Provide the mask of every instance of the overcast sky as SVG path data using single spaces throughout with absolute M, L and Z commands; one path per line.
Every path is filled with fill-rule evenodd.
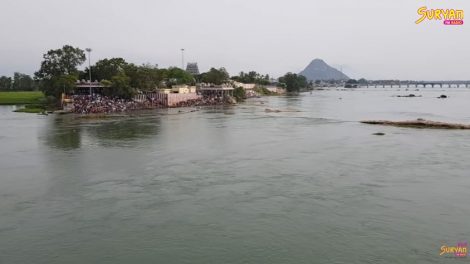
M 252 70 L 278 77 L 288 71 L 299 72 L 314 58 L 321 58 L 331 65 L 342 65 L 346 72 L 353 72 L 353 77 L 430 80 L 453 79 L 470 80 L 470 18 L 461 26 L 445 26 L 439 21 L 425 21 L 417 26 L 414 21 L 418 19 L 417 8 L 422 7 L 463 9 L 470 14 L 470 0 L 427 1 L 407 0 L 186 0 L 83 0 L 1 0 L 0 75 L 11 75 L 16 71 L 32 74 L 39 66 L 44 52 L 68 44 L 82 48 L 92 47 L 92 63 L 101 58 L 120 57 L 137 64 L 150 63 L 164 67 L 181 65 L 181 48 L 185 48 L 186 61 L 198 62 L 201 72 L 211 67 L 225 67 L 231 74 Z

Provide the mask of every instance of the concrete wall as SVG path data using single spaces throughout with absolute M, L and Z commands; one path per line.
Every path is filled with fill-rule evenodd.
M 168 94 L 167 102 L 167 106 L 170 106 L 168 107 L 174 106 L 180 102 L 184 102 L 185 101 L 199 99 L 203 97 L 195 93 L 191 93 L 183 94 L 172 93 L 174 94 Z
M 195 93 L 196 91 L 196 86 L 180 85 L 174 85 L 172 89 L 170 90 L 174 93 L 180 93 L 184 94 L 189 93 Z
M 237 81 L 233 82 L 236 88 L 237 87 L 241 87 L 245 89 L 246 90 L 251 90 L 255 88 L 256 86 L 256 84 L 252 83 L 244 84 L 246 83 L 236 82 Z
M 145 95 L 141 94 L 137 95 L 133 98 L 134 100 L 139 101 L 144 101 L 151 97 L 155 103 L 168 107 L 172 107 L 178 104 L 178 103 L 190 100 L 194 100 L 202 98 L 202 96 L 195 93 L 188 93 L 184 94 L 178 93 L 149 93 Z

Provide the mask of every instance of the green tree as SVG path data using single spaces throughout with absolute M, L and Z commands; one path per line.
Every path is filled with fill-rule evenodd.
M 304 76 L 288 72 L 290 73 L 287 73 L 283 76 L 279 78 L 279 82 L 284 83 L 286 88 L 287 92 L 298 92 L 308 87 L 308 82 L 306 78 Z
M 124 67 L 124 71 L 126 75 L 130 77 L 130 83 L 131 87 L 141 90 L 148 91 L 152 91 L 156 89 L 161 81 L 163 81 L 164 77 L 161 71 L 155 66 L 151 65 L 147 65 L 137 66 L 133 64 L 129 64 Z
M 369 82 L 364 78 L 360 78 L 358 81 L 359 84 L 366 84 Z
M 77 67 L 83 63 L 86 59 L 84 51 L 78 48 L 66 45 L 60 49 L 50 50 L 43 56 L 44 60 L 42 61 L 40 69 L 35 74 L 35 78 L 40 81 L 40 88 L 46 95 L 58 98 L 63 90 L 58 88 L 65 84 L 69 84 L 70 80 L 76 80 L 78 77 L 78 72 Z
M 245 74 L 242 70 L 242 72 L 240 72 L 238 76 L 234 76 L 230 79 L 240 82 L 245 83 L 253 83 L 262 85 L 266 85 L 270 84 L 270 78 L 268 74 L 264 75 L 259 74 L 255 71 L 251 71 Z
M 115 96 L 121 98 L 130 99 L 135 94 L 135 90 L 130 86 L 130 79 L 126 74 L 121 72 L 117 75 L 113 77 L 112 76 L 111 83 L 112 83 L 110 87 L 105 88 L 105 94 L 111 96 Z
M 124 71 L 128 64 L 123 58 L 113 58 L 109 59 L 104 59 L 97 61 L 95 65 L 91 66 L 92 80 L 96 80 L 100 81 L 103 80 L 111 80 L 112 77 L 116 76 L 120 72 Z M 89 68 L 87 67 L 80 77 L 82 79 L 89 79 Z
M 106 87 L 108 87 L 112 86 L 112 82 L 109 80 L 103 80 L 99 83 L 102 85 Z
M 215 84 L 216 85 L 220 85 L 228 81 L 229 79 L 229 75 L 224 67 L 218 69 L 212 68 L 208 72 L 201 74 L 200 78 L 202 82 Z
M 20 72 L 15 72 L 14 75 L 13 80 L 12 89 L 18 91 L 30 91 L 34 89 L 34 82 L 32 78 L 28 75 L 19 73 Z
M 48 89 L 48 91 L 52 93 L 50 94 L 53 96 L 57 99 L 63 93 L 70 93 L 74 88 L 76 84 L 77 78 L 76 76 L 72 75 L 59 75 L 61 76 L 54 77 L 51 81 L 51 85 Z
M 357 88 L 358 84 L 358 81 L 354 79 L 349 79 L 346 83 L 344 87 L 347 88 Z
M 40 79 L 49 79 L 55 76 L 66 75 L 74 75 L 78 73 L 77 67 L 83 63 L 86 59 L 84 51 L 78 48 L 73 47 L 68 45 L 66 45 L 61 48 L 62 49 L 50 50 L 45 54 L 43 56 L 44 60 L 42 61 L 41 66 L 39 71 L 35 73 L 35 76 Z
M 166 78 L 169 84 L 193 84 L 195 81 L 194 77 L 189 73 L 186 71 L 176 67 L 171 67 L 167 70 L 166 74 Z
M 1 76 L 0 79 L 0 91 L 6 91 L 11 90 L 12 86 L 12 79 L 11 77 Z
M 234 89 L 233 94 L 237 101 L 238 102 L 243 101 L 246 97 L 246 93 L 245 89 L 241 87 L 238 87 Z

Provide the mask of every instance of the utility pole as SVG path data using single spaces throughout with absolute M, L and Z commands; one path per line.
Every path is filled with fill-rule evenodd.
M 87 53 L 88 52 L 89 68 L 89 93 L 91 97 L 92 93 L 92 89 L 91 84 L 92 86 L 91 73 L 91 53 L 92 49 L 90 48 L 86 48 Z
M 184 48 L 181 49 L 182 55 L 182 68 L 184 71 Z

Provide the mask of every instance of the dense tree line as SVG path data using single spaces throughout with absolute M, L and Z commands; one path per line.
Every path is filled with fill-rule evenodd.
M 230 79 L 243 83 L 253 83 L 261 85 L 266 85 L 270 84 L 270 77 L 268 74 L 264 75 L 259 74 L 255 71 L 251 71 L 245 74 L 242 70 L 242 72 L 240 72 L 238 76 L 234 76 Z
M 209 83 L 217 85 L 220 85 L 227 82 L 228 81 L 230 76 L 224 67 L 218 69 L 212 68 L 207 72 L 199 75 L 196 78 L 198 82 Z
M 158 88 L 170 87 L 174 85 L 185 84 L 193 85 L 197 82 L 211 83 L 217 85 L 229 82 L 230 77 L 225 68 L 212 68 L 207 72 L 194 76 L 182 69 L 174 67 L 166 69 L 161 69 L 154 65 L 145 64 L 141 66 L 126 62 L 123 58 L 108 58 L 97 61 L 94 65 L 81 71 L 77 68 L 86 61 L 85 51 L 79 48 L 66 45 L 61 48 L 50 50 L 44 55 L 40 68 L 34 75 L 34 79 L 24 74 L 16 73 L 13 79 L 4 76 L 0 78 L 0 89 L 5 90 L 18 89 L 35 89 L 37 85 L 45 95 L 59 98 L 62 92 L 70 93 L 76 85 L 77 80 L 88 80 L 90 72 L 93 81 L 98 80 L 105 86 L 104 93 L 111 96 L 118 96 L 124 98 L 130 98 L 138 91 L 152 91 Z M 284 86 L 288 92 L 298 92 L 311 86 L 303 76 L 292 73 L 287 73 L 279 79 L 280 84 Z M 254 83 L 262 85 L 270 84 L 270 75 L 263 75 L 253 71 L 246 73 L 242 72 L 237 76 L 230 79 L 244 83 Z M 243 97 L 242 91 L 238 91 L 237 97 Z
M 38 89 L 32 77 L 28 75 L 17 72 L 15 72 L 13 78 L 5 76 L 1 76 L 0 79 L 0 91 L 30 91 Z
M 166 69 L 161 69 L 152 65 L 141 65 L 141 66 L 126 62 L 123 58 L 112 58 L 98 61 L 91 68 L 91 77 L 93 81 L 98 80 L 105 86 L 104 93 L 111 96 L 118 96 L 124 98 L 130 98 L 137 90 L 148 91 L 154 90 L 158 87 L 170 87 L 177 84 L 194 84 L 195 80 L 192 75 L 181 69 L 173 67 Z M 84 63 L 86 59 L 84 51 L 78 48 L 66 45 L 59 49 L 48 51 L 43 57 L 44 59 L 39 70 L 35 74 L 35 78 L 40 84 L 40 88 L 46 95 L 58 98 L 62 92 L 71 92 L 77 80 L 89 80 L 90 67 L 81 72 L 77 67 Z

